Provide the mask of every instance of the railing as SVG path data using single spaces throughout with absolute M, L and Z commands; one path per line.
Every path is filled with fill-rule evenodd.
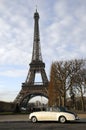
M 43 82 L 35 82 L 34 85 L 43 85 Z

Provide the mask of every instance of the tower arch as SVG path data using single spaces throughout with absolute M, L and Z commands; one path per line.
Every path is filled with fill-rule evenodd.
M 42 93 L 32 93 L 28 94 L 24 97 L 23 98 L 20 103 L 20 107 L 27 107 L 27 105 L 31 98 L 32 99 L 33 97 L 40 96 L 44 97 L 48 99 L 48 96 L 46 94 Z

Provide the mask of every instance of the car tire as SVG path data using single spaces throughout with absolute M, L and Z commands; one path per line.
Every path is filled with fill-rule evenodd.
M 37 119 L 34 115 L 31 119 L 31 120 L 33 123 L 37 122 Z
M 66 122 L 66 118 L 64 116 L 60 116 L 62 117 L 59 117 L 59 122 L 61 123 L 65 123 Z

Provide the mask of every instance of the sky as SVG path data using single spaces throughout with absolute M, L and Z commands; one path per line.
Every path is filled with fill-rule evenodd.
M 34 18 L 33 20 L 34 13 L 36 9 L 36 5 L 40 16 L 39 22 L 40 34 L 40 39 L 41 49 L 43 61 L 45 64 L 45 70 L 49 79 L 51 63 L 55 61 L 77 59 L 86 58 L 86 0 L 0 0 L 0 100 L 5 101 L 14 101 L 14 100 L 19 92 L 20 92 L 22 83 L 25 82 L 29 69 L 29 63 L 31 62 L 32 54 L 33 41 L 34 25 Z

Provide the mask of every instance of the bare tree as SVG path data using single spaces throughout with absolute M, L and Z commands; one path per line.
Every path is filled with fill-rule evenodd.
M 69 80 L 68 82 L 69 71 L 68 70 L 70 66 L 70 64 L 66 62 L 60 61 L 61 62 L 56 62 L 52 63 L 51 69 L 50 80 L 50 87 L 51 85 L 53 90 L 52 93 L 54 92 L 55 99 L 57 95 L 58 98 L 59 100 L 59 105 L 65 106 L 66 100 L 66 92 L 68 89 Z M 53 77 L 52 75 L 53 73 Z
M 80 92 L 81 102 L 82 110 L 85 111 L 85 106 L 84 99 L 84 95 L 86 92 L 86 61 L 84 60 L 78 60 L 77 63 L 80 67 L 80 69 L 77 73 L 75 79 L 75 83 L 74 81 L 75 85 L 75 86 L 77 90 L 79 94 Z
M 54 64 L 52 63 L 50 75 L 50 80 L 48 92 L 49 92 L 49 106 L 51 106 L 55 105 L 56 101 L 56 96 L 55 87 L 56 85 L 55 80 L 56 82 L 55 73 Z
M 52 63 L 50 76 L 50 80 L 49 93 L 51 93 L 50 97 L 49 95 L 51 101 L 53 102 L 51 104 L 55 105 L 59 104 L 58 105 L 66 106 L 66 97 L 68 92 L 70 91 L 70 93 L 69 93 L 71 98 L 73 102 L 74 105 L 75 101 L 76 91 L 78 91 L 81 93 L 82 101 L 83 110 L 84 108 L 83 93 L 86 87 L 86 63 L 84 61 L 86 60 L 78 60 L 74 59 L 76 60 L 64 61 L 59 61 L 59 62 L 57 61 Z

